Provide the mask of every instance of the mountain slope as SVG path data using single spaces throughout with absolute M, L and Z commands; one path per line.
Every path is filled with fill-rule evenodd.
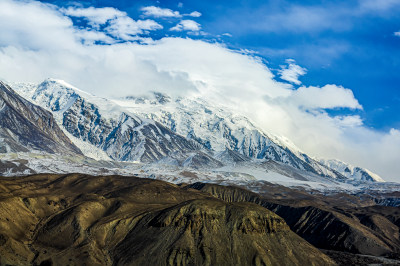
M 75 138 L 87 142 L 104 151 L 111 158 L 118 161 L 133 161 L 150 162 L 158 160 L 168 155 L 173 152 L 178 152 L 184 157 L 186 152 L 191 152 L 199 150 L 199 145 L 173 132 L 159 123 L 148 119 L 143 119 L 127 112 L 122 108 L 105 99 L 88 94 L 77 89 L 61 81 L 50 79 L 45 81 L 33 90 L 19 90 L 20 93 L 26 96 L 30 96 L 34 102 L 53 112 L 60 125 Z M 27 89 L 26 85 L 23 89 Z
M 181 188 L 175 185 L 161 181 L 131 177 L 111 176 L 95 176 L 72 174 L 68 175 L 39 175 L 11 178 L 0 178 L 0 264 L 21 265 L 334 265 L 333 261 L 317 249 L 291 231 L 283 219 L 263 207 L 250 203 L 227 203 L 209 195 L 192 189 Z
M 225 155 L 227 150 L 236 152 L 248 158 L 261 159 L 268 159 L 285 164 L 300 170 L 304 170 L 315 174 L 340 180 L 347 180 L 384 182 L 382 178 L 368 170 L 360 167 L 354 167 L 345 163 L 331 163 L 338 160 L 320 160 L 311 158 L 303 152 L 286 138 L 272 135 L 265 132 L 256 126 L 248 119 L 216 104 L 197 97 L 190 97 L 173 99 L 167 95 L 159 93 L 145 97 L 135 97 L 131 96 L 116 100 L 114 102 L 141 116 L 160 122 L 176 132 L 190 139 L 195 140 L 204 146 Z M 352 169 L 350 171 L 344 168 Z
M 41 106 L 53 112 L 60 126 L 69 134 L 75 143 L 88 143 L 92 146 L 88 153 L 85 145 L 85 155 L 104 153 L 113 160 L 134 162 L 138 161 L 146 163 L 160 161 L 165 164 L 173 164 L 181 167 L 208 168 L 217 168 L 223 165 L 234 165 L 238 164 L 251 169 L 254 162 L 271 160 L 309 174 L 339 181 L 359 180 L 356 175 L 349 175 L 337 168 L 333 168 L 305 154 L 287 139 L 268 134 L 256 126 L 248 119 L 216 104 L 197 97 L 178 98 L 174 99 L 167 95 L 158 92 L 146 97 L 138 97 L 130 96 L 123 99 L 108 100 L 88 94 L 60 80 L 49 79 L 38 85 L 18 84 L 15 87 L 17 91 Z M 368 173 L 366 169 L 358 168 L 362 171 Z M 381 179 L 371 179 L 371 181 L 381 181 Z
M 320 162 L 328 167 L 337 171 L 343 175 L 350 179 L 364 181 L 380 182 L 384 182 L 384 180 L 378 175 L 366 169 L 364 169 L 360 167 L 356 167 L 341 161 L 332 159 L 330 160 L 320 160 Z
M 253 159 L 271 160 L 282 163 L 297 169 L 306 171 L 310 173 L 339 180 L 345 180 L 348 178 L 337 171 L 332 169 L 309 157 L 287 139 L 268 134 L 256 126 L 247 118 L 219 105 L 197 97 L 178 98 L 174 99 L 165 94 L 157 93 L 152 93 L 154 94 L 146 97 L 136 97 L 130 96 L 122 99 L 114 100 L 115 103 L 140 116 L 145 117 L 160 122 L 179 134 L 195 141 L 207 148 L 217 152 L 217 156 L 227 150 L 233 151 L 238 153 L 245 157 Z
M 173 152 L 197 150 L 201 147 L 206 150 L 217 152 L 227 150 L 235 151 L 246 157 L 257 159 L 268 159 L 284 163 L 292 167 L 312 173 L 337 179 L 345 179 L 342 175 L 322 165 L 300 152 L 278 143 L 278 138 L 273 139 L 255 126 L 246 118 L 207 104 L 199 99 L 178 99 L 173 102 L 169 96 L 154 92 L 154 99 L 128 97 L 126 101 L 109 101 L 86 93 L 62 81 L 49 79 L 37 86 L 16 86 L 17 90 L 23 95 L 30 98 L 36 103 L 53 112 L 61 125 L 75 137 L 88 142 L 105 151 L 112 159 L 124 161 L 141 161 L 148 162 L 158 160 Z
M 264 189 L 264 196 L 234 186 L 221 186 L 210 184 L 195 183 L 187 187 L 203 191 L 228 202 L 252 202 L 260 205 L 274 212 L 284 219 L 294 232 L 318 248 L 379 256 L 388 255 L 399 258 L 400 244 L 399 226 L 400 216 L 398 208 L 379 206 L 367 206 L 371 203 L 361 201 L 355 197 L 350 195 L 337 194 L 331 197 L 327 196 L 306 194 L 286 188 L 275 189 L 276 194 L 285 196 L 281 198 L 272 192 L 274 188 L 268 187 Z
M 3 153 L 35 150 L 50 153 L 61 153 L 82 154 L 80 150 L 67 138 L 54 119 L 51 113 L 29 102 L 17 94 L 7 85 L 0 81 L 0 152 Z

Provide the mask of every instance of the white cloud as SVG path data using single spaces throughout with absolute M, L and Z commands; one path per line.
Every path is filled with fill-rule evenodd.
M 145 33 L 145 31 L 150 31 L 162 29 L 163 26 L 152 20 L 138 20 L 136 21 L 129 17 L 126 12 L 123 12 L 116 9 L 107 7 L 103 8 L 93 8 L 95 7 L 83 8 L 70 7 L 66 9 L 60 9 L 63 13 L 71 17 L 81 17 L 86 19 L 91 26 L 95 29 L 99 30 L 100 26 L 104 26 L 103 31 L 120 40 L 129 41 L 139 39 L 136 35 Z M 89 31 L 90 35 L 88 36 L 81 32 L 81 36 L 90 38 L 88 40 L 84 40 L 85 43 L 96 41 L 104 41 L 106 43 L 112 42 L 104 36 L 101 36 L 102 32 Z M 98 36 L 98 40 L 93 39 Z
M 200 17 L 202 14 L 200 12 L 196 11 L 192 12 L 189 14 L 189 16 L 194 17 Z
M 359 115 L 355 115 L 353 116 L 350 115 L 346 116 L 337 116 L 333 118 L 336 120 L 336 124 L 342 127 L 343 128 L 353 128 L 358 127 L 363 125 L 363 122 Z
M 279 71 L 280 77 L 283 80 L 299 85 L 301 84 L 301 81 L 299 81 L 299 77 L 304 75 L 307 73 L 307 69 L 301 67 L 296 64 L 294 60 L 290 59 L 286 60 L 288 64 L 288 66 L 281 66 L 281 70 Z
M 400 31 L 396 32 L 394 32 L 394 35 L 398 37 L 400 37 Z
M 152 30 L 150 31 L 161 29 L 164 27 L 153 20 L 139 20 L 135 21 L 129 17 L 120 17 L 110 21 L 110 25 L 105 28 L 105 31 L 113 36 L 126 41 L 132 40 L 136 39 L 136 35 L 144 33 L 144 30 Z
M 86 8 L 69 7 L 66 9 L 61 9 L 62 12 L 67 15 L 73 17 L 82 17 L 87 19 L 92 26 L 97 26 L 105 24 L 107 21 L 118 18 L 119 17 L 126 17 L 127 15 L 126 13 L 111 7 L 97 8 L 92 7 Z
M 223 33 L 222 36 L 232 37 L 232 34 L 228 33 Z
M 154 6 L 146 6 L 148 7 L 144 7 L 140 10 L 142 11 L 144 16 L 150 16 L 158 18 L 165 17 L 170 17 L 179 18 L 183 16 L 177 11 L 174 11 L 170 9 L 166 8 L 162 8 Z
M 75 34 L 75 36 L 79 39 L 86 45 L 90 45 L 94 44 L 98 42 L 109 44 L 115 43 L 115 40 L 109 36 L 108 37 L 105 33 L 94 30 L 77 30 Z
M 373 170 L 388 180 L 399 180 L 400 166 L 398 162 L 400 157 L 400 132 L 396 129 L 386 132 L 376 132 L 366 127 L 356 114 L 332 116 L 324 109 L 329 108 L 347 108 L 350 113 L 352 109 L 362 108 L 350 90 L 336 85 L 327 85 L 319 87 L 300 87 L 297 91 L 289 84 L 277 82 L 269 68 L 253 55 L 230 50 L 218 43 L 210 43 L 199 40 L 176 38 L 164 38 L 157 41 L 149 40 L 146 45 L 135 43 L 112 43 L 108 45 L 96 45 L 96 39 L 108 40 L 106 36 L 94 30 L 80 30 L 73 26 L 72 21 L 53 6 L 35 2 L 3 0 L 0 3 L 0 78 L 11 81 L 26 81 L 39 82 L 48 77 L 63 79 L 86 91 L 105 97 L 113 97 L 144 93 L 156 90 L 174 95 L 200 95 L 211 101 L 216 101 L 249 117 L 265 131 L 286 136 L 298 146 L 311 155 L 329 158 L 335 157 Z M 140 29 L 153 27 L 150 22 L 137 22 Z M 134 32 L 138 30 L 128 27 L 124 32 Z M 87 44 L 82 44 L 81 39 L 87 40 Z M 128 20 L 127 25 L 133 22 Z
M 294 102 L 297 106 L 306 108 L 307 109 L 322 109 L 341 108 L 362 109 L 362 107 L 355 98 L 353 93 L 351 90 L 343 88 L 342 86 L 330 85 L 326 85 L 320 88 L 311 86 L 309 87 L 301 87 L 298 89 L 293 91 L 291 95 L 287 99 Z
M 201 25 L 198 23 L 192 20 L 181 20 L 178 24 L 170 29 L 172 31 L 200 31 L 201 29 Z
M 69 18 L 62 16 L 56 12 L 54 6 L 49 5 L 38 2 L 20 2 L 9 0 L 0 0 L 0 47 L 10 45 L 34 49 L 72 49 L 76 48 L 75 38 L 71 20 Z

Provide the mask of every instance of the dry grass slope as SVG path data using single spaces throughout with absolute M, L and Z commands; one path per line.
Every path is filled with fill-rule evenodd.
M 332 265 L 332 260 L 291 231 L 284 220 L 272 212 L 254 203 L 242 202 L 225 202 L 209 194 L 187 187 L 180 187 L 166 182 L 132 177 L 110 176 L 94 177 L 80 174 L 60 175 L 42 175 L 14 178 L 0 178 L 0 264 L 5 265 L 193 265 Z

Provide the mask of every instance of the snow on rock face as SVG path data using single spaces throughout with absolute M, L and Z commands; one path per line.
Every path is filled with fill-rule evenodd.
M 348 179 L 380 181 L 379 177 L 362 168 L 352 168 L 349 174 L 340 168 L 309 157 L 288 140 L 282 137 L 274 136 L 265 132 L 256 126 L 247 118 L 219 105 L 197 97 L 173 98 L 165 94 L 154 92 L 151 96 L 143 97 L 128 96 L 122 99 L 109 100 L 86 93 L 62 81 L 50 79 L 36 86 L 15 84 L 17 91 L 41 106 L 53 112 L 59 125 L 73 137 L 75 142 L 84 142 L 90 145 L 83 150 L 87 156 L 100 156 L 102 152 L 112 159 L 118 161 L 131 161 L 152 162 L 162 160 L 166 162 L 173 162 L 183 166 L 200 166 L 221 167 L 221 162 L 230 165 L 249 160 L 274 161 L 314 175 L 331 178 L 340 181 L 344 181 Z M 202 154 L 199 150 L 207 151 Z
M 234 113 L 226 109 L 199 98 L 181 98 L 173 99 L 163 93 L 163 98 L 169 99 L 166 101 L 159 102 L 158 92 L 152 96 L 139 98 L 131 96 L 121 99 L 117 99 L 113 100 L 115 103 L 140 116 L 160 122 L 171 130 L 177 133 L 197 142 L 205 148 L 216 152 L 216 159 L 220 159 L 228 163 L 234 163 L 235 159 L 226 157 L 234 156 L 234 153 L 222 153 L 227 150 L 233 151 L 247 158 L 258 159 L 267 159 L 283 163 L 297 169 L 308 171 L 315 174 L 342 180 L 347 179 L 337 172 L 332 170 L 307 156 L 286 139 L 270 135 L 254 125 L 250 120 L 243 116 Z
M 360 167 L 356 167 L 341 161 L 333 159 L 329 159 L 331 160 L 320 160 L 320 162 L 328 167 L 337 171 L 343 175 L 350 179 L 362 181 L 384 182 L 385 182 L 380 176 L 366 169 Z
M 59 127 L 51 113 L 36 105 L 26 100 L 13 91 L 10 87 L 2 82 L 0 82 L 0 104 L 1 108 L 0 117 L 0 136 L 3 141 L 1 145 L 0 150 L 7 152 L 16 152 L 21 151 L 25 152 L 31 150 L 44 151 L 50 153 L 58 153 L 81 154 L 81 152 L 65 135 Z
M 40 104 L 54 112 L 63 112 L 69 109 L 74 102 L 76 101 L 79 96 L 75 91 L 75 90 L 59 83 L 58 81 L 49 79 L 40 84 L 32 96 L 32 100 Z
M 85 93 L 62 81 L 50 79 L 45 81 L 35 88 L 33 93 L 26 90 L 20 89 L 21 93 L 27 95 L 32 95 L 31 99 L 36 103 L 55 113 L 59 124 L 63 126 L 66 131 L 76 138 L 89 143 L 105 152 L 110 158 L 120 161 L 138 161 L 149 162 L 161 159 L 177 149 L 183 153 L 198 150 L 199 146 L 195 142 L 187 140 L 183 137 L 178 135 L 159 123 L 146 119 L 142 119 L 133 114 L 126 112 L 123 108 L 108 100 Z

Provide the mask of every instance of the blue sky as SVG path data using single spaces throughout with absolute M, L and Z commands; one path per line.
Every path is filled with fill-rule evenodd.
M 254 0 L 241 1 L 106 1 L 79 1 L 79 5 L 100 7 L 109 6 L 127 12 L 132 18 L 138 18 L 142 13 L 140 9 L 146 6 L 156 6 L 178 11 L 181 13 L 200 12 L 202 16 L 194 19 L 208 35 L 204 36 L 188 35 L 192 38 L 199 38 L 219 41 L 234 49 L 250 49 L 265 59 L 272 70 L 278 70 L 288 58 L 295 59 L 297 64 L 307 69 L 307 74 L 300 78 L 304 85 L 339 84 L 352 90 L 364 109 L 358 112 L 367 126 L 380 130 L 387 130 L 391 128 L 400 128 L 400 37 L 393 34 L 400 31 L 400 1 L 392 0 L 370 1 L 261 1 Z M 179 18 L 160 18 L 156 21 L 165 26 L 164 29 L 150 34 L 154 38 L 160 38 L 166 35 L 187 36 L 186 32 L 170 34 L 168 25 L 179 22 Z M 46 1 L 61 6 L 70 6 L 73 1 Z M 346 110 L 335 109 L 328 112 L 338 113 L 346 112 Z M 227 32 L 232 36 L 222 36 Z
M 287 137 L 309 155 L 324 158 L 335 158 L 375 171 L 387 180 L 400 180 L 400 87 L 400 0 L 306 1 L 126 1 L 68 1 L 0 0 L 0 79 L 12 82 L 40 82 L 49 77 L 64 80 L 81 89 L 103 97 L 122 97 L 128 95 L 144 94 L 156 90 L 176 96 L 200 96 L 223 104 L 248 117 L 266 132 Z

